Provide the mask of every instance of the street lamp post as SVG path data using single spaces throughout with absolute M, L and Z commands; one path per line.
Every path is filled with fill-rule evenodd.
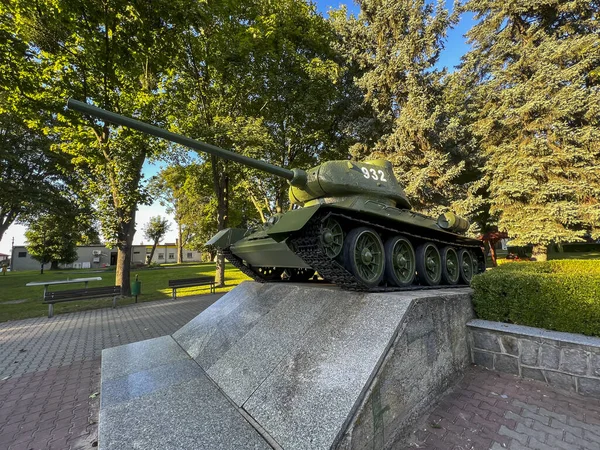
M 44 229 L 42 237 L 42 254 L 41 267 L 40 274 L 43 274 L 44 272 L 44 268 L 46 252 L 46 232 Z

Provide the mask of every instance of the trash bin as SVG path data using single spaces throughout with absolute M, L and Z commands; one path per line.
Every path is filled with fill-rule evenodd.
M 141 293 L 141 281 L 138 280 L 138 275 L 136 275 L 135 279 L 136 280 L 131 283 L 131 295 L 135 295 L 135 303 L 137 303 L 137 298 Z

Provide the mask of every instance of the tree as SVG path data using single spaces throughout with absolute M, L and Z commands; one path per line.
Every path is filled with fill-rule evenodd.
M 178 228 L 180 249 L 184 247 L 200 251 L 205 251 L 205 244 L 217 231 L 216 211 L 218 203 L 213 195 L 210 164 L 193 162 L 185 166 L 177 165 L 166 168 L 153 178 L 151 185 L 153 194 L 166 206 L 169 213 L 174 215 Z M 246 195 L 234 195 L 231 199 L 230 210 L 228 220 L 230 227 L 249 228 L 259 223 L 251 200 Z M 244 192 L 245 187 L 234 183 L 232 192 Z M 212 260 L 215 255 L 214 250 L 208 249 Z M 243 179 L 239 184 L 245 184 Z
M 43 135 L 27 127 L 23 118 L 6 110 L 2 100 L 2 94 L 0 94 L 0 240 L 8 227 L 19 220 L 24 221 L 41 210 L 62 204 L 61 199 L 66 187 L 62 169 L 65 162 L 61 156 L 50 151 L 50 142 Z
M 30 255 L 41 263 L 43 272 L 43 264 L 51 263 L 51 270 L 58 269 L 59 264 L 69 264 L 77 260 L 78 256 L 76 250 L 78 245 L 87 245 L 100 243 L 99 234 L 92 217 L 94 213 L 90 205 L 82 202 L 81 198 L 68 199 L 63 197 L 60 202 L 60 209 L 55 205 L 28 218 L 26 222 L 28 228 L 25 233 L 28 243 L 27 247 Z
M 70 264 L 78 259 L 76 248 L 77 233 L 75 227 L 71 227 L 64 219 L 51 214 L 44 214 L 31 223 L 25 233 L 25 236 L 28 242 L 27 247 L 28 252 L 32 258 L 40 262 L 41 266 L 41 274 L 45 264 L 51 263 L 51 270 L 58 269 L 59 264 Z
M 478 100 L 478 115 L 473 125 L 486 158 L 485 171 L 489 182 L 490 212 L 499 216 L 498 229 L 508 231 L 513 245 L 533 244 L 533 257 L 546 260 L 547 244 L 582 240 L 587 235 L 597 238 L 600 234 L 600 56 L 598 11 L 600 7 L 599 1 L 564 2 L 559 0 L 503 3 L 486 0 L 471 0 L 466 3 L 465 10 L 473 12 L 478 23 L 467 34 L 474 49 L 464 57 L 462 71 L 477 79 L 474 94 Z
M 50 110 L 54 112 L 59 123 L 51 132 L 60 134 L 60 144 L 54 145 L 70 155 L 88 192 L 96 197 L 103 231 L 106 238 L 118 248 L 116 282 L 127 296 L 130 291 L 130 256 L 135 227 L 135 216 L 138 203 L 148 201 L 141 172 L 145 160 L 159 156 L 165 145 L 127 129 L 114 129 L 107 123 L 64 110 L 64 99 L 71 96 L 91 102 L 105 108 L 153 122 L 160 122 L 162 96 L 157 84 L 170 67 L 171 55 L 175 50 L 174 45 L 191 2 L 184 0 L 150 2 L 117 0 L 109 2 L 94 0 L 83 2 L 68 0 L 58 3 L 48 0 L 33 3 L 23 0 L 15 0 L 9 3 L 9 15 L 15 18 L 16 28 L 38 62 L 46 67 L 44 83 L 38 87 Z
M 373 147 L 360 143 L 351 149 L 357 159 L 387 159 L 393 163 L 397 177 L 414 207 L 419 210 L 433 212 L 441 205 L 446 206 L 465 193 L 460 179 L 465 165 L 453 141 L 445 139 L 449 118 L 443 106 L 444 88 L 442 81 L 445 72 L 437 69 L 436 65 L 448 27 L 455 20 L 444 8 L 444 2 L 440 1 L 435 5 L 424 0 L 360 0 L 360 16 L 347 18 L 344 9 L 332 17 L 341 42 L 341 47 L 348 62 L 360 68 L 355 84 L 364 92 L 364 100 L 375 113 L 369 125 L 378 136 Z M 365 126 L 364 121 L 359 121 L 358 126 Z
M 16 28 L 14 17 L 9 14 L 4 3 L 0 7 L 0 241 L 10 225 L 17 222 L 23 222 L 45 210 L 53 209 L 58 210 L 64 206 L 64 196 L 72 194 L 73 186 L 69 161 L 64 154 L 51 152 L 52 136 L 45 135 L 43 128 L 52 126 L 52 116 L 44 111 L 44 104 L 35 98 L 35 94 L 38 89 L 39 79 L 43 77 L 43 66 L 36 61 L 35 54 L 15 32 Z
M 160 216 L 155 216 L 150 218 L 149 222 L 145 226 L 143 230 L 145 238 L 149 240 L 153 243 L 151 252 L 147 262 L 151 262 L 157 245 L 163 239 L 166 234 L 170 229 L 170 225 L 168 219 Z
M 329 45 L 331 33 L 328 23 L 316 13 L 314 6 L 299 0 L 272 1 L 255 0 L 200 3 L 197 19 L 189 29 L 179 35 L 179 47 L 183 50 L 174 56 L 178 69 L 164 86 L 173 101 L 172 117 L 176 118 L 175 129 L 220 147 L 233 150 L 286 167 L 313 165 L 332 139 L 336 130 L 332 112 L 336 100 L 338 69 Z M 232 190 L 239 189 L 252 200 L 262 217 L 277 208 L 286 206 L 285 182 L 275 177 L 230 163 L 213 156 L 201 157 L 211 170 L 213 191 L 216 198 L 216 222 L 218 231 L 230 225 Z M 224 282 L 224 260 L 219 251 L 217 258 L 216 282 L 220 285 Z M 244 185 L 239 180 L 251 180 Z
M 177 263 L 183 263 L 183 250 L 190 241 L 192 235 L 190 227 L 185 224 L 185 218 L 189 214 L 190 206 L 189 197 L 185 195 L 183 188 L 186 180 L 185 167 L 178 165 L 174 165 L 164 169 L 150 180 L 150 190 L 155 198 L 159 199 L 161 205 L 165 207 L 168 214 L 172 214 L 177 225 Z

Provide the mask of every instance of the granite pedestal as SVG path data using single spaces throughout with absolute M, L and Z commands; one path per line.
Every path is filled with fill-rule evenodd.
M 104 350 L 102 357 L 102 373 L 99 445 L 101 450 L 124 449 L 331 449 L 389 448 L 402 434 L 406 427 L 452 383 L 469 362 L 466 324 L 472 317 L 470 290 L 462 289 L 364 294 L 321 285 L 267 284 L 244 282 L 204 311 L 173 335 Z

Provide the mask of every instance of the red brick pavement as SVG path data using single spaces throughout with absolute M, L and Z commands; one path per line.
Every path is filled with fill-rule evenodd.
M 89 398 L 100 390 L 100 358 L 102 349 L 155 337 L 171 334 L 217 300 L 223 294 L 183 297 L 177 301 L 151 302 L 112 309 L 100 309 L 60 315 L 50 320 L 45 317 L 0 323 L 0 450 L 90 449 L 96 447 L 99 397 Z
M 590 398 L 549 386 L 544 383 L 486 370 L 478 367 L 472 367 L 467 370 L 463 379 L 453 390 L 445 395 L 429 414 L 419 420 L 407 441 L 396 446 L 395 450 L 418 448 L 430 450 L 472 450 L 529 449 L 600 450 L 600 399 Z
M 67 366 L 59 367 L 11 378 L 0 382 L 0 450 L 38 450 L 55 449 L 60 450 L 91 449 L 97 446 L 97 422 L 99 397 L 92 394 L 99 392 L 100 372 L 100 359 L 85 361 L 79 361 Z

